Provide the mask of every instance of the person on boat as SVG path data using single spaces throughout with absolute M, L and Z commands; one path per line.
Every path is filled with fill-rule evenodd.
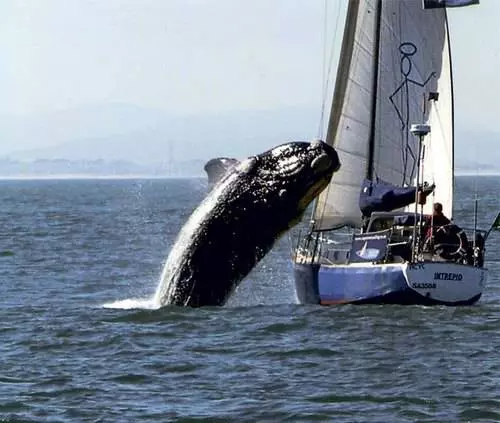
M 435 226 L 442 226 L 447 225 L 451 223 L 450 219 L 449 219 L 443 214 L 442 210 L 443 208 L 441 203 L 437 202 L 433 204 L 432 224 L 435 228 Z
M 435 253 L 445 260 L 460 261 L 470 261 L 472 252 L 466 235 L 462 228 L 452 223 L 450 219 L 443 214 L 441 203 L 436 202 L 433 206 L 433 214 L 428 220 L 429 225 L 425 242 L 424 243 L 424 250 L 431 247 Z
M 443 208 L 441 203 L 437 202 L 433 204 L 433 212 L 432 216 L 427 216 L 426 221 L 424 228 L 424 238 L 428 243 L 434 235 L 433 233 L 436 229 L 446 225 L 449 225 L 451 222 L 444 214 L 442 210 Z

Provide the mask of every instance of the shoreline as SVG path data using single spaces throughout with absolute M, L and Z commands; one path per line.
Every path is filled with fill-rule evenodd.
M 0 181 L 29 180 L 125 180 L 146 179 L 150 180 L 157 179 L 201 179 L 205 177 L 202 175 L 183 176 L 161 175 L 143 175 L 139 174 L 125 175 L 91 175 L 69 174 L 62 174 L 58 175 L 0 175 Z

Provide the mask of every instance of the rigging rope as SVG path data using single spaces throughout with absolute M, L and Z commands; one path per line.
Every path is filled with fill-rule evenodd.
M 324 0 L 323 38 L 323 48 L 322 91 L 321 112 L 318 130 L 318 139 L 323 139 L 325 111 L 327 96 L 328 96 L 329 82 L 332 68 L 332 64 L 337 45 L 337 39 L 340 15 L 341 3 L 343 2 L 337 1 L 336 21 L 334 28 L 334 32 L 329 56 L 327 62 L 327 43 L 328 21 L 328 0 Z
M 327 62 L 327 43 L 328 21 L 328 0 L 324 0 L 323 38 L 323 61 L 322 92 L 321 111 L 317 134 L 318 139 L 326 141 L 324 138 L 324 126 L 326 102 L 328 97 L 329 81 L 332 69 L 333 61 L 337 48 L 337 41 L 341 11 L 341 1 L 337 1 L 336 19 L 334 28 L 333 37 L 331 44 L 330 53 Z M 311 215 L 311 222 L 314 222 L 314 217 L 318 204 L 318 198 L 316 198 L 313 205 Z M 325 203 L 321 212 L 322 215 L 327 204 Z M 325 190 L 329 190 L 328 186 Z

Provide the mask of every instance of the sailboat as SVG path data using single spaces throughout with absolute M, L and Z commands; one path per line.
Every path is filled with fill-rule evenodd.
M 484 247 L 491 230 L 500 226 L 499 216 L 489 230 L 479 230 L 475 219 L 474 228 L 462 228 L 453 221 L 454 168 L 454 113 L 452 64 L 446 6 L 465 6 L 479 2 L 475 0 L 349 0 L 326 140 L 338 153 L 342 166 L 315 203 L 310 227 L 291 250 L 298 302 L 328 305 L 347 303 L 470 305 L 481 297 L 487 278 L 487 270 L 484 266 Z M 434 225 L 433 205 L 439 202 L 444 214 L 452 220 L 447 224 Z M 477 201 L 474 212 L 477 218 Z

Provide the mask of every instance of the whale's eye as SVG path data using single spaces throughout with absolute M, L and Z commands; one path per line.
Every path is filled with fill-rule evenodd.
M 332 163 L 330 158 L 325 154 L 321 154 L 321 155 L 315 158 L 311 163 L 311 168 L 312 168 L 314 172 L 319 173 L 324 172 L 328 170 Z

